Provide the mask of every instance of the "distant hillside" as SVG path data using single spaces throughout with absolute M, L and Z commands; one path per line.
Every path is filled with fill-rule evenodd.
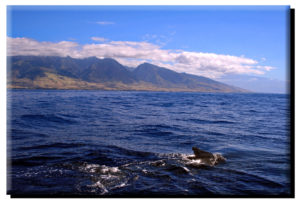
M 90 89 L 113 90 L 135 90 L 158 91 L 182 91 L 205 92 L 246 92 L 246 90 L 224 84 L 205 77 L 175 72 L 171 70 L 153 65 L 154 64 L 144 63 L 133 69 L 122 65 L 115 60 L 110 58 L 100 59 L 94 57 L 79 59 L 68 57 L 38 56 L 13 56 L 7 58 L 7 70 L 8 88 L 44 89 Z

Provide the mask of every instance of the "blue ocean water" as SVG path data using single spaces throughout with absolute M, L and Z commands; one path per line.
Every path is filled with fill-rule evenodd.
M 283 195 L 291 193 L 290 164 L 290 119 L 289 96 L 277 94 L 241 94 L 162 92 L 47 90 L 8 90 L 8 115 L 7 119 L 8 129 L 7 139 L 8 157 L 8 193 L 15 195 L 49 195 L 62 196 L 66 195 L 113 196 L 222 196 Z M 211 166 L 200 166 L 194 164 L 185 157 L 193 154 L 192 146 L 214 153 L 219 153 L 226 158 L 226 162 Z

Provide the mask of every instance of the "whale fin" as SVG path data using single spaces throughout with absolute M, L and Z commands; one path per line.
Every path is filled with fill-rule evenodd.
M 192 147 L 192 149 L 194 152 L 194 156 L 188 156 L 188 159 L 193 160 L 199 160 L 201 161 L 201 165 L 211 166 L 215 166 L 217 164 L 221 162 L 226 162 L 226 158 L 224 158 L 221 154 L 217 153 L 215 154 L 201 150 L 196 147 Z
M 214 158 L 214 155 L 212 153 L 201 150 L 196 147 L 193 147 L 192 149 L 195 155 L 195 158 L 208 159 Z

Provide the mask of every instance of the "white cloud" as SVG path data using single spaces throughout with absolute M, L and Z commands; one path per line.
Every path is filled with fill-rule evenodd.
M 145 41 L 150 42 L 155 42 L 153 43 L 158 44 L 162 47 L 169 43 L 173 40 L 173 38 L 176 33 L 176 31 L 174 31 L 164 34 L 159 34 L 161 35 L 155 34 L 146 34 L 141 38 Z
M 94 56 L 101 58 L 107 57 L 116 59 L 122 64 L 133 67 L 145 62 L 149 62 L 159 66 L 164 67 L 179 72 L 184 72 L 192 74 L 200 75 L 212 78 L 218 78 L 227 74 L 251 74 L 262 75 L 267 71 L 271 71 L 275 67 L 259 65 L 258 61 L 242 56 L 237 56 L 218 54 L 213 53 L 193 52 L 178 50 L 162 49 L 161 46 L 146 42 L 122 41 L 108 41 L 104 38 L 98 37 L 93 37 L 90 39 L 103 42 L 95 44 L 96 43 L 80 45 L 77 42 L 63 41 L 55 43 L 53 42 L 41 42 L 27 38 L 13 38 L 7 37 L 7 42 L 8 46 L 7 53 L 9 55 L 36 55 L 59 56 L 70 56 L 76 58 L 82 58 Z
M 71 55 L 75 57 L 78 57 L 78 49 L 76 49 L 80 46 L 75 42 L 66 41 L 62 41 L 57 43 L 49 42 L 40 42 L 33 39 L 25 38 L 13 38 L 7 37 L 7 54 L 10 55 L 37 55 L 44 56 L 42 55 L 53 56 L 66 56 Z
M 108 39 L 101 37 L 91 37 L 91 40 L 96 41 L 103 42 L 108 40 Z
M 109 21 L 99 21 L 95 23 L 98 23 L 96 24 L 103 25 L 111 25 L 116 23 Z
M 257 66 L 258 69 L 262 69 L 268 71 L 275 69 L 275 67 L 269 66 Z

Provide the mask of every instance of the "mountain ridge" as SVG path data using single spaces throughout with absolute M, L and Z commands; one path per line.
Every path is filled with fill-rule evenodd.
M 48 56 L 7 56 L 7 88 L 42 89 L 82 89 L 115 90 L 132 90 L 155 91 L 179 91 L 202 92 L 249 92 L 246 90 L 232 86 L 201 76 L 184 73 L 179 73 L 166 68 L 161 67 L 148 63 L 144 63 L 139 65 L 133 69 L 123 65 L 111 58 L 100 59 L 95 57 L 82 58 L 82 59 L 68 57 Z

